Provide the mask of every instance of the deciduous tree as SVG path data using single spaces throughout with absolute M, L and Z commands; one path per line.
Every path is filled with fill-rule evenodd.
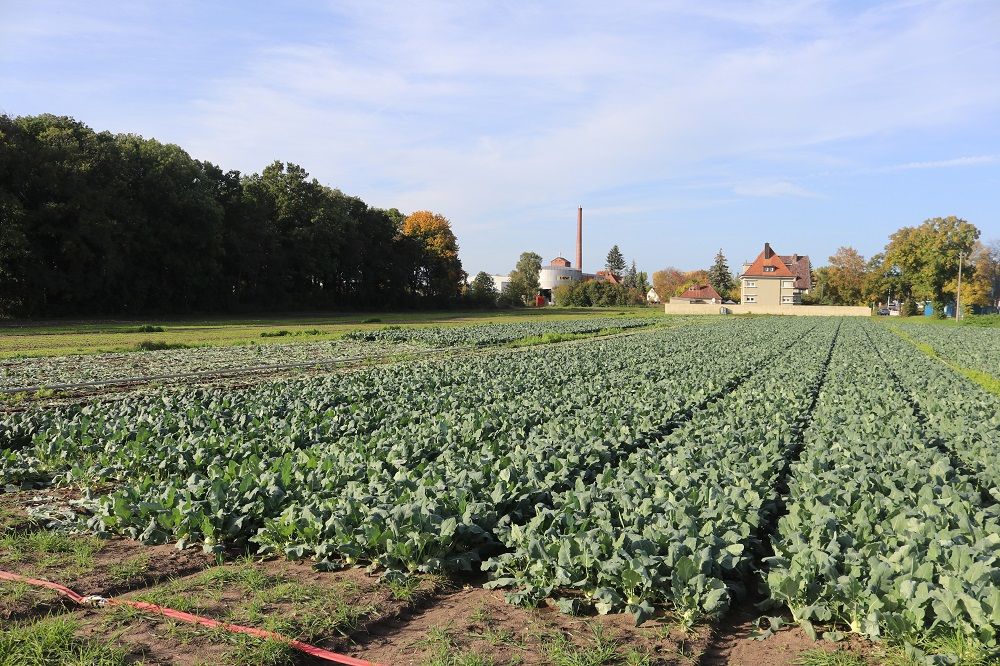
M 0 114 L 0 316 L 34 316 L 101 315 L 236 310 L 272 310 L 439 305 L 458 296 L 464 283 L 456 240 L 445 217 L 424 212 L 406 218 L 399 211 L 370 208 L 365 202 L 319 183 L 298 165 L 275 161 L 258 174 L 243 174 L 193 159 L 180 147 L 133 135 L 98 132 L 71 118 L 46 115 L 13 118 Z
M 531 304 L 538 292 L 539 286 L 539 274 L 542 262 L 541 256 L 533 252 L 528 251 L 522 253 L 513 271 L 509 274 L 510 280 L 505 290 L 513 302 L 519 304 Z
M 679 287 L 683 284 L 685 277 L 684 272 L 677 268 L 673 267 L 669 267 L 654 272 L 652 278 L 653 288 L 664 302 L 665 301 L 676 294 Z
M 475 304 L 481 307 L 494 307 L 497 303 L 498 294 L 492 277 L 485 272 L 481 271 L 475 276 L 470 285 L 470 294 L 472 299 Z
M 824 295 L 830 305 L 857 305 L 865 303 L 865 283 L 867 267 L 864 257 L 852 247 L 847 246 L 838 248 L 837 252 L 829 258 L 829 265 L 826 272 L 826 282 L 824 290 Z
M 968 258 L 981 232 L 971 223 L 954 216 L 945 218 L 931 218 L 916 227 L 905 227 L 892 234 L 885 253 L 885 263 L 893 271 L 897 271 L 910 293 L 919 298 L 929 298 L 934 302 L 936 316 L 943 316 L 945 302 L 954 294 L 953 289 L 949 294 L 949 286 L 957 276 L 960 253 Z
M 448 219 L 442 215 L 426 211 L 418 211 L 408 216 L 404 222 L 402 232 L 407 236 L 419 240 L 423 249 L 423 260 L 418 268 L 418 283 L 425 296 L 442 301 L 454 298 L 460 293 L 465 276 L 458 254 L 458 244 Z

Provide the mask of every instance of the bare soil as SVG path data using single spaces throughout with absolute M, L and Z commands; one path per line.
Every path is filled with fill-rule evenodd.
M 866 641 L 854 637 L 838 642 L 814 640 L 799 627 L 785 627 L 762 641 L 755 637 L 759 613 L 749 601 L 737 607 L 713 625 L 707 647 L 698 662 L 699 666 L 794 666 L 805 652 L 819 650 L 827 652 L 847 651 L 876 664 L 873 657 L 878 651 L 877 647 Z
M 464 586 L 443 593 L 432 603 L 391 616 L 369 628 L 367 636 L 354 635 L 356 645 L 347 653 L 383 664 L 416 665 L 428 663 L 443 654 L 482 656 L 486 663 L 535 665 L 550 664 L 555 660 L 578 658 L 580 663 L 588 663 L 583 655 L 599 653 L 603 645 L 614 656 L 607 663 L 622 663 L 628 653 L 647 656 L 650 664 L 688 664 L 703 650 L 708 633 L 706 629 L 686 634 L 668 624 L 652 623 L 637 629 L 630 616 L 619 614 L 605 616 L 575 617 L 563 614 L 552 608 L 526 609 L 505 603 L 502 593 L 473 586 Z
M 66 488 L 50 488 L 43 490 L 33 490 L 9 492 L 0 492 L 0 532 L 11 531 L 21 531 L 39 527 L 38 521 L 30 517 L 28 511 L 32 508 L 50 507 L 65 508 L 69 507 L 69 502 L 80 498 L 81 494 L 78 490 Z

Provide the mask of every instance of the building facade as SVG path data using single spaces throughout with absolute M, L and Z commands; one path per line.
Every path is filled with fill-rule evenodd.
M 741 303 L 750 305 L 785 306 L 802 304 L 802 294 L 808 294 L 811 287 L 811 266 L 808 256 L 794 255 L 779 255 L 773 251 L 769 243 L 765 243 L 762 251 L 753 262 L 744 265 L 742 273 L 739 277 L 741 288 Z

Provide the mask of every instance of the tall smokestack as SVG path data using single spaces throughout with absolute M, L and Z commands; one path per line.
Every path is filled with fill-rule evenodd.
M 582 272 L 582 206 L 578 208 L 577 232 L 576 255 L 576 267 Z

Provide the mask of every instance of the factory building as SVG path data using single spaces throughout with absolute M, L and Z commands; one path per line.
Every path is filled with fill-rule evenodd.
M 560 256 L 550 261 L 549 265 L 543 265 L 539 272 L 539 294 L 546 302 L 551 304 L 553 299 L 553 291 L 559 286 L 587 280 L 593 280 L 604 281 L 609 279 L 605 271 L 599 271 L 593 274 L 582 272 L 582 207 L 578 207 L 577 222 L 576 257 L 576 267 L 567 259 Z M 509 275 L 490 275 L 498 292 L 502 292 L 510 280 Z M 613 274 L 610 279 L 614 280 Z

